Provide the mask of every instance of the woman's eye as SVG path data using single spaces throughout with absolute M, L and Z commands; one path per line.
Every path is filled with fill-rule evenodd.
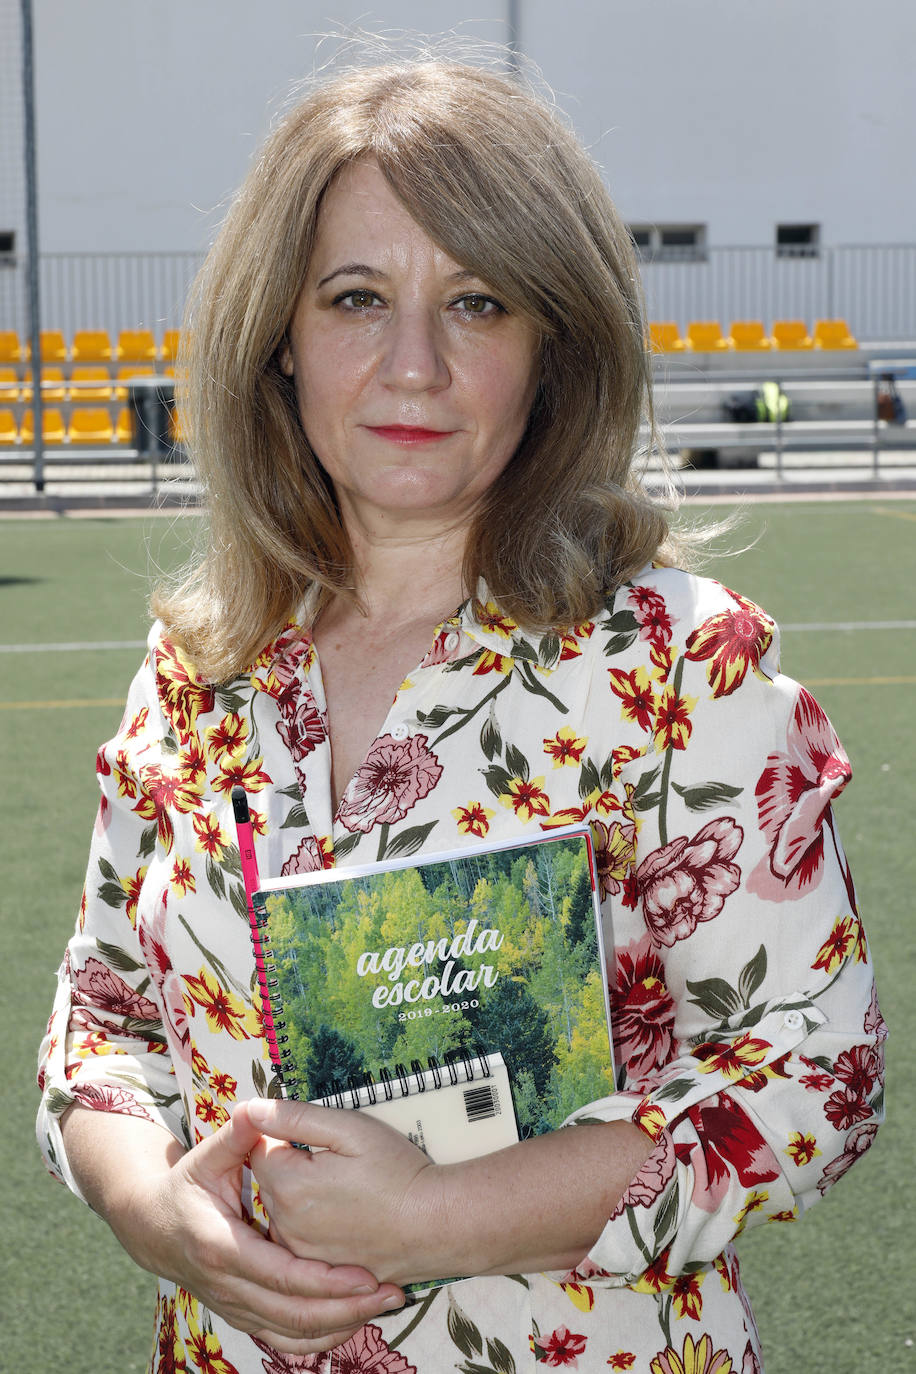
M 461 310 L 469 314 L 480 315 L 489 315 L 500 312 L 504 309 L 494 298 L 478 293 L 472 293 L 460 298 L 455 303 Z
M 376 304 L 378 299 L 374 292 L 367 289 L 356 289 L 336 297 L 335 304 L 343 304 L 347 309 L 360 310 L 369 308 Z

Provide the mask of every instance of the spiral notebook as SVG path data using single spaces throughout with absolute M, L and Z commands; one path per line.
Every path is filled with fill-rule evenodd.
M 265 1034 L 279 1092 L 294 1098 L 375 1114 L 413 1140 L 440 1164 L 484 1154 L 557 1127 L 576 1109 L 613 1091 L 612 1042 L 594 858 L 588 826 L 577 826 L 487 846 L 483 844 L 433 855 L 264 880 L 250 896 L 250 917 Z

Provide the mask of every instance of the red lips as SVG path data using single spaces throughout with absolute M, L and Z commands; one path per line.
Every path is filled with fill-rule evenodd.
M 455 431 L 441 431 L 412 426 L 400 425 L 390 425 L 388 426 L 368 426 L 369 431 L 380 438 L 393 442 L 403 444 L 415 444 L 436 442 L 450 436 Z

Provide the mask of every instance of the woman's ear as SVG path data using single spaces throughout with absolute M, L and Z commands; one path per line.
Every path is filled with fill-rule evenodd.
M 288 338 L 285 336 L 278 349 L 278 359 L 281 370 L 286 377 L 292 377 L 294 372 L 292 352 L 290 346 Z

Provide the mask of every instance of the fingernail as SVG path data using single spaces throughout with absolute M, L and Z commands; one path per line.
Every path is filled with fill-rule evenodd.
M 383 1310 L 393 1310 L 402 1307 L 404 1304 L 404 1299 L 397 1296 L 391 1296 L 390 1298 L 386 1299 L 382 1305 Z

